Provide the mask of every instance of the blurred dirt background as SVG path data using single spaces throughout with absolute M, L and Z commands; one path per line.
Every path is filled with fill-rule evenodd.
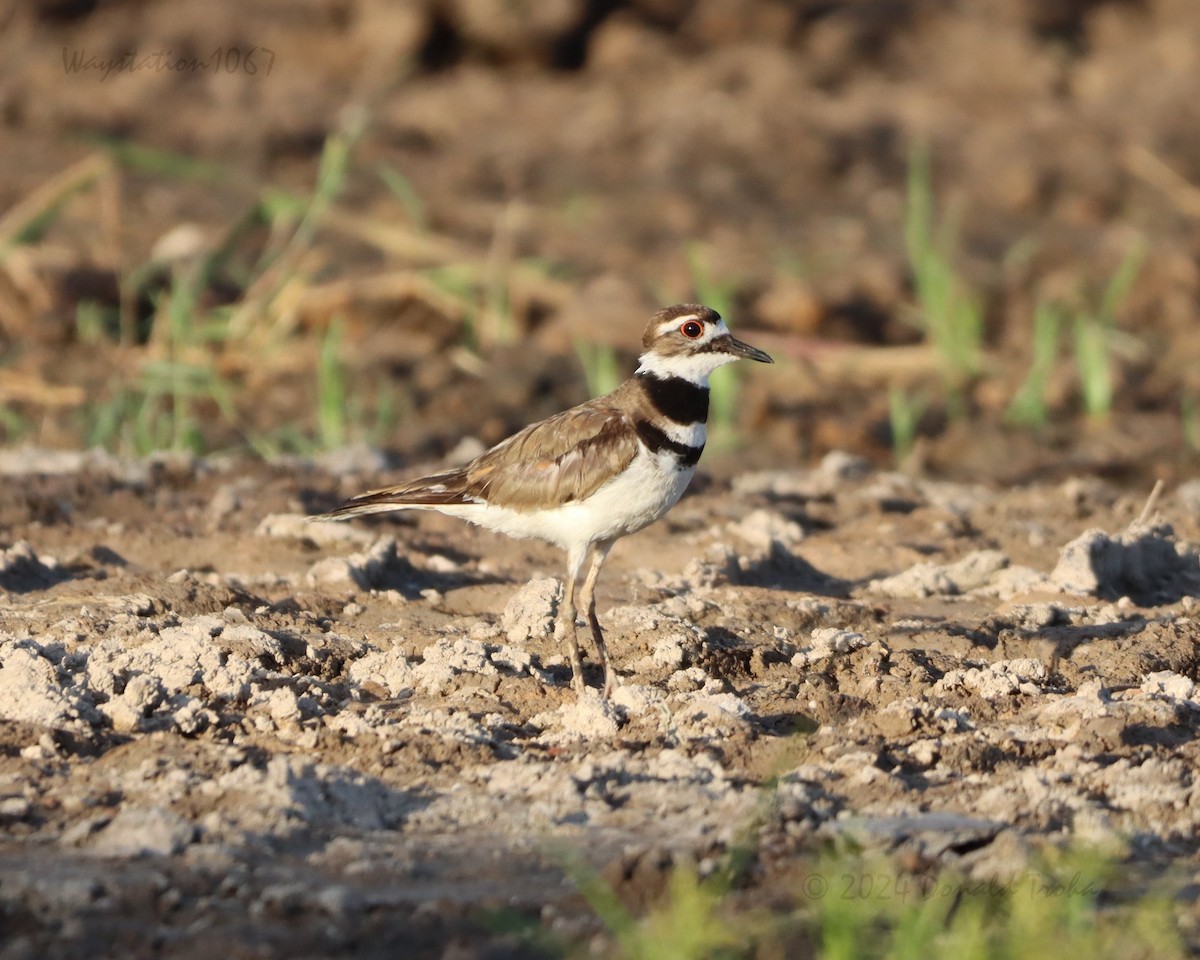
M 226 389 L 230 411 L 204 396 L 189 446 L 210 451 L 314 432 L 319 338 L 341 317 L 339 353 L 370 412 L 388 389 L 389 412 L 371 438 L 405 457 L 446 452 L 469 422 L 484 443 L 588 393 L 574 343 L 609 345 L 627 370 L 644 317 L 658 304 L 709 295 L 744 333 L 790 361 L 786 371 L 745 385 L 736 420 L 752 437 L 741 455 L 810 463 L 833 447 L 890 458 L 889 390 L 905 391 L 919 411 L 920 465 L 943 473 L 1006 480 L 1091 468 L 1122 475 L 1178 475 L 1200 445 L 1197 298 L 1199 12 L 1186 0 L 939 3 L 697 0 L 470 0 L 212 5 L 52 0 L 5 5 L 0 50 L 0 203 L 7 251 L 0 284 L 6 435 L 43 446 L 132 445 L 97 410 L 119 421 L 123 390 L 146 389 L 147 367 L 169 349 L 154 317 L 182 264 L 203 261 L 197 308 L 235 311 L 232 332 L 189 345 Z M 906 172 L 915 149 L 930 151 L 938 226 L 955 235 L 949 257 L 984 309 L 984 354 L 959 406 L 946 404 L 941 360 L 922 332 L 905 245 Z M 1067 328 L 1045 392 L 1049 424 L 1038 430 L 1006 428 L 1003 414 L 1031 365 L 1035 305 L 1048 301 L 1086 310 L 1135 249 L 1145 251 L 1134 285 L 1116 310 L 1111 416 L 1084 418 Z M 295 224 L 284 198 L 313 196 L 323 147 L 340 134 L 354 141 L 336 199 L 280 258 Z
M 569 879 L 564 850 L 582 850 L 610 887 L 637 910 L 656 900 L 675 866 L 711 872 L 755 827 L 740 903 L 782 912 L 801 908 L 811 850 L 846 840 L 888 853 L 911 875 L 1011 879 L 1048 840 L 1095 843 L 1130 868 L 1179 879 L 1184 934 L 1196 948 L 1197 793 L 1200 393 L 1200 8 L 1188 0 L 409 0 L 171 3 L 161 0 L 0 2 L 0 938 L 2 957 L 140 955 L 505 957 L 611 950 L 611 939 Z M 614 708 L 574 698 L 548 628 L 561 564 L 556 552 L 427 516 L 314 529 L 300 518 L 383 479 L 462 458 L 630 372 L 645 318 L 664 302 L 706 300 L 780 362 L 737 379 L 693 490 L 665 522 L 617 546 L 598 595 L 625 686 Z M 927 225 L 983 323 L 976 357 L 957 367 L 925 326 L 911 233 L 923 156 L 937 206 Z M 1011 404 L 1041 362 L 1035 414 L 1015 423 Z M 1050 305 L 1062 320 L 1040 362 L 1035 318 Z M 813 955 L 810 932 L 785 936 L 786 956 Z M 1100 344 L 1101 398 L 1081 356 Z

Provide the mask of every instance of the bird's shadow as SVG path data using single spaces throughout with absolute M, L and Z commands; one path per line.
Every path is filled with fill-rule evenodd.
M 856 583 L 823 572 L 808 561 L 790 551 L 780 543 L 774 542 L 765 556 L 753 560 L 730 571 L 729 580 L 736 585 L 760 587 L 767 589 L 806 593 L 840 599 L 848 599 Z
M 60 566 L 53 562 L 46 562 L 31 549 L 28 544 L 20 544 L 8 550 L 0 550 L 0 591 L 15 594 L 41 591 L 81 575 L 74 570 Z
M 484 573 L 461 565 L 458 569 L 442 571 L 417 566 L 405 555 L 397 553 L 379 568 L 371 571 L 371 575 L 360 582 L 356 581 L 358 586 L 378 590 L 395 590 L 409 600 L 421 598 L 427 590 L 434 590 L 442 594 L 467 587 L 512 583 L 511 579 L 494 573 Z

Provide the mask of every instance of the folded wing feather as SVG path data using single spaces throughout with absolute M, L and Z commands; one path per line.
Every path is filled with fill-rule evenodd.
M 319 519 L 335 519 L 408 507 L 462 505 L 482 502 L 523 512 L 552 507 L 587 498 L 630 463 L 639 449 L 636 434 L 620 408 L 599 400 L 586 403 L 523 429 L 459 469 L 438 473 L 356 496 Z

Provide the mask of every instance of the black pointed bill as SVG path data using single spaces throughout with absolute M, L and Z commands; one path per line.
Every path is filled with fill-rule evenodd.
M 713 342 L 723 351 L 738 357 L 766 363 L 773 363 L 773 359 L 765 352 L 729 335 L 727 338 L 723 337 Z

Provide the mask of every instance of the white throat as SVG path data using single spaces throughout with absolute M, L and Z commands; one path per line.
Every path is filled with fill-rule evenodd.
M 676 377 L 684 379 L 699 386 L 707 387 L 710 374 L 718 368 L 737 359 L 735 356 L 722 352 L 711 352 L 683 355 L 664 356 L 651 351 L 640 356 L 637 373 L 650 373 L 662 379 Z

